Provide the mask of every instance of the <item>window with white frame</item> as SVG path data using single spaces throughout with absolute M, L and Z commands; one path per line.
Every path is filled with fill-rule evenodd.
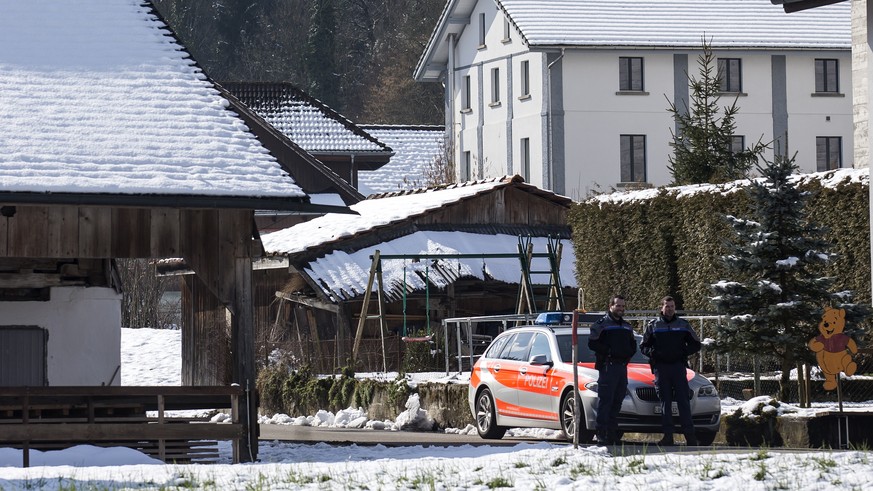
M 529 182 L 530 178 L 530 138 L 522 138 L 520 141 L 520 162 L 519 171 L 524 179 Z
M 464 82 L 462 96 L 462 110 L 471 110 L 471 77 L 468 75 L 464 77 Z
M 471 169 L 472 159 L 470 151 L 465 151 L 463 157 L 462 167 L 461 171 L 461 175 L 462 181 L 467 181 L 471 180 Z
M 646 182 L 646 135 L 620 135 L 620 151 L 621 181 L 626 183 L 635 182 Z
M 506 43 L 511 41 L 511 25 L 509 21 L 508 17 L 504 17 L 504 23 L 503 28 L 504 26 L 503 38 L 503 42 Z
M 491 68 L 491 104 L 496 105 L 500 103 L 500 72 L 499 68 Z
M 835 59 L 815 59 L 815 93 L 839 93 L 839 78 L 838 74 L 839 64 L 839 60 Z
M 619 57 L 619 63 L 620 91 L 630 91 L 641 92 L 644 90 L 643 77 L 643 57 Z
M 738 93 L 742 92 L 742 66 L 741 59 L 737 58 L 718 58 L 717 62 L 718 68 L 718 74 L 721 92 L 732 93 Z
M 816 153 L 817 171 L 823 171 L 837 169 L 842 166 L 842 137 L 831 136 L 816 137 Z
M 485 13 L 479 13 L 479 47 L 482 48 L 486 46 L 485 40 L 486 38 L 486 32 Z
M 523 60 L 520 65 L 521 91 L 521 97 L 530 96 L 530 64 L 528 60 Z

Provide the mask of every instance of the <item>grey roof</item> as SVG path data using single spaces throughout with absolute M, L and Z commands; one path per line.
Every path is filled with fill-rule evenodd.
M 504 11 L 523 39 L 532 49 L 556 47 L 577 48 L 620 47 L 675 48 L 699 48 L 704 34 L 715 49 L 834 49 L 847 50 L 851 48 L 851 4 L 845 2 L 787 15 L 783 11 L 764 0 L 496 0 L 499 9 Z M 450 34 L 458 34 L 475 23 L 465 23 L 477 2 L 473 0 L 449 0 L 416 68 L 415 77 L 419 80 L 436 80 L 438 67 L 445 67 L 448 57 L 446 40 Z
M 358 188 L 364 194 L 382 193 L 422 187 L 427 184 L 427 172 L 434 162 L 444 154 L 445 126 L 373 125 L 360 125 L 364 130 L 391 147 L 394 152 L 389 163 L 374 171 L 360 171 L 358 177 Z
M 364 130 L 323 103 L 288 83 L 256 82 L 222 82 L 221 85 L 265 120 L 302 148 L 313 155 L 347 153 L 368 153 L 384 156 L 386 161 L 393 150 Z

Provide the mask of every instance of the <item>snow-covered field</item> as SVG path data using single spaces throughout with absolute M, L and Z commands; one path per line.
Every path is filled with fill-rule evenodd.
M 221 489 L 462 489 L 479 490 L 500 488 L 525 490 L 600 489 L 700 489 L 782 490 L 873 489 L 873 454 L 869 451 L 786 451 L 770 449 L 696 449 L 664 454 L 637 448 L 635 452 L 589 446 L 576 449 L 553 440 L 509 446 L 412 447 L 305 445 L 262 441 L 259 448 L 260 462 L 251 464 L 165 465 L 129 449 L 102 449 L 86 446 L 55 452 L 31 452 L 32 467 L 22 470 L 20 451 L 0 448 L 0 489 Z M 179 385 L 179 331 L 124 330 L 122 336 L 122 384 L 127 385 Z M 323 424 L 322 419 L 348 422 L 347 416 L 325 413 L 303 424 Z M 230 445 L 221 445 L 222 461 L 230 462 Z M 727 401 L 728 411 L 744 403 Z

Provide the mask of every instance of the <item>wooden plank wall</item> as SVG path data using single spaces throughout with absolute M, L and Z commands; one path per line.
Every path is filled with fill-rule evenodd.
M 184 275 L 183 279 L 182 296 L 182 384 L 189 386 L 227 385 L 232 382 L 232 359 L 230 355 L 230 329 L 225 308 L 196 275 Z
M 416 222 L 420 224 L 514 224 L 537 225 L 567 225 L 566 217 L 569 209 L 537 195 L 510 187 L 506 187 L 491 193 L 448 206 L 437 212 L 416 218 Z

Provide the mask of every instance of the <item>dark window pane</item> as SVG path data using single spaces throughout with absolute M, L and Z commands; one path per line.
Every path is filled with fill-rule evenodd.
M 619 57 L 620 81 L 620 85 L 619 90 L 624 91 L 643 91 L 643 59 L 639 57 Z
M 838 70 L 838 60 L 834 59 L 815 59 L 815 92 L 833 92 L 835 93 L 839 91 Z

